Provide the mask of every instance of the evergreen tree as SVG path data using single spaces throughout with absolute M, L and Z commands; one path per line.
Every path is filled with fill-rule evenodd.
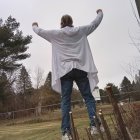
M 124 99 L 129 99 L 129 103 L 131 99 L 131 95 L 130 92 L 133 91 L 133 86 L 135 85 L 132 85 L 129 79 L 125 76 L 124 77 L 120 85 L 121 91 L 121 92 L 125 92 L 125 94 L 122 94 L 121 98 Z M 133 84 L 134 84 L 134 83 L 133 82 Z M 126 97 L 126 95 L 127 95 L 127 96 Z
M 20 71 L 20 73 L 17 80 L 17 91 L 18 95 L 20 95 L 21 101 L 21 103 L 22 101 L 24 106 L 22 107 L 26 108 L 27 104 L 29 104 L 29 101 L 31 97 L 30 96 L 32 92 L 33 89 L 32 86 L 31 80 L 29 75 L 25 67 L 23 65 Z
M 8 100 L 12 100 L 11 96 L 8 96 L 13 94 L 12 85 L 14 82 L 14 80 L 9 79 L 9 73 L 12 77 L 12 75 L 22 64 L 19 63 L 20 60 L 23 60 L 31 56 L 27 53 L 26 52 L 28 48 L 27 46 L 30 42 L 31 44 L 31 39 L 32 37 L 28 35 L 27 36 L 23 36 L 22 31 L 19 30 L 20 23 L 16 21 L 16 19 L 9 16 L 5 22 L 4 23 L 2 19 L 0 19 L 0 99 L 4 102 L 8 97 Z
M 25 67 L 23 65 L 20 71 L 20 73 L 17 80 L 17 87 L 18 93 L 22 94 L 26 94 L 30 92 L 31 92 L 32 88 L 32 85 L 30 76 L 27 71 Z
M 47 89 L 51 90 L 52 89 L 51 85 L 52 79 L 52 73 L 50 71 L 47 76 L 46 80 L 44 84 L 45 89 L 46 89 L 49 90 Z
M 121 91 L 124 92 L 129 92 L 133 90 L 132 85 L 129 79 L 125 76 L 124 77 L 121 83 L 120 88 L 121 86 Z
M 135 85 L 135 89 L 136 91 L 140 91 L 140 83 L 137 81 Z
M 9 110 L 7 109 L 12 107 L 11 102 L 11 101 L 13 97 L 13 93 L 14 93 L 11 84 L 12 86 L 12 84 L 7 77 L 6 73 L 2 72 L 1 74 L 0 72 L 0 113 L 2 111 L 3 112 Z
M 61 102 L 60 101 L 60 94 L 53 90 L 51 85 L 52 79 L 52 74 L 53 73 L 49 72 L 45 81 L 44 85 L 42 87 L 44 91 L 45 94 L 46 92 L 46 95 L 44 94 L 46 97 L 44 98 L 48 101 L 46 102 L 55 103 Z
M 6 97 L 9 92 L 10 94 L 11 89 L 10 84 L 5 73 L 3 73 L 5 72 L 1 73 L 0 78 L 0 101 L 4 102 L 5 101 L 7 97 Z
M 109 103 L 110 102 L 109 99 L 108 95 L 106 91 L 102 89 L 99 89 L 99 91 L 101 98 L 102 103 Z
M 29 57 L 30 57 L 30 55 L 26 53 L 24 52 L 26 52 L 28 48 L 27 46 L 30 42 L 31 44 L 31 39 L 32 37 L 28 35 L 29 36 L 24 36 L 22 35 L 22 31 L 19 31 L 19 29 L 20 23 L 16 21 L 16 19 L 9 16 L 7 20 L 6 20 L 4 24 L 1 18 L 0 21 L 0 71 L 12 71 L 20 67 L 22 65 L 18 63 L 21 60 L 23 60 Z

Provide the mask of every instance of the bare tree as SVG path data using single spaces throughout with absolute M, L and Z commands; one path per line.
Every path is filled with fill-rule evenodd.
M 39 89 L 44 83 L 44 71 L 39 67 L 38 66 L 35 70 L 35 86 L 37 90 L 37 95 L 36 95 L 38 99 L 38 104 L 36 108 L 36 115 L 39 116 L 41 115 L 41 108 L 43 99 L 43 95 L 41 94 L 43 94 L 41 89 Z
M 131 5 L 133 14 L 136 21 L 138 25 L 138 35 L 136 35 L 136 32 L 134 36 L 130 32 L 128 33 L 131 40 L 131 45 L 132 45 L 136 48 L 140 55 L 140 35 L 139 37 L 140 31 L 140 14 L 139 16 L 140 12 L 140 0 L 129 0 Z M 123 66 L 124 71 L 129 75 L 130 75 L 133 80 L 135 80 L 135 76 L 138 72 L 140 68 L 139 61 L 135 59 L 135 62 L 128 62 L 130 63 L 126 65 L 128 66 Z
M 136 8 L 135 8 L 134 3 L 132 2 L 132 0 L 130 0 L 130 3 L 132 8 L 132 11 L 133 11 L 134 16 L 139 26 L 140 26 L 140 15 L 139 15 L 139 17 L 137 16 L 137 12 L 138 12 L 138 14 L 140 14 L 139 11 L 140 11 L 139 7 L 140 8 L 140 3 L 139 0 L 135 0 L 135 5 L 136 5 Z M 137 8 L 137 9 L 136 9 Z
M 135 0 L 138 12 L 139 16 L 140 19 L 140 0 Z
M 137 11 L 136 8 L 133 7 L 135 7 L 133 2 L 131 1 L 133 0 L 130 0 L 130 2 L 132 9 L 133 14 L 138 24 L 139 30 L 140 28 L 140 0 L 135 0 L 135 5 L 136 3 Z M 140 53 L 140 38 L 138 34 L 138 37 L 133 37 L 129 32 L 129 36 L 131 40 L 133 45 L 135 46 L 139 53 Z M 139 13 L 139 17 L 137 16 Z
M 44 70 L 43 70 L 39 67 L 38 66 L 35 70 L 35 77 L 34 75 L 35 83 L 35 88 L 38 89 L 39 89 L 40 86 L 44 84 Z

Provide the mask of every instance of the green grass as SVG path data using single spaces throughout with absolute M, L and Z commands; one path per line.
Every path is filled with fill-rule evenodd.
M 59 127 L 60 127 L 58 122 L 52 122 L 50 123 L 46 122 L 42 122 L 44 123 L 32 124 L 27 124 L 8 126 L 0 126 L 0 140 L 46 140 L 46 139 L 48 140 L 53 140 L 53 138 L 51 139 L 52 135 L 55 135 L 53 136 L 57 138 L 55 139 L 60 139 L 57 137 L 61 137 L 59 135 L 59 130 L 60 132 Z
M 45 115 L 43 115 L 39 117 L 33 117 L 13 120 L 6 121 L 2 122 L 1 120 L 0 124 L 0 140 L 60 140 L 61 138 L 61 132 L 60 128 L 61 120 L 61 115 L 60 110 L 56 110 L 55 112 L 49 112 Z M 80 139 L 81 140 L 88 140 L 88 138 L 85 129 L 86 128 L 89 126 L 89 122 L 87 112 L 85 107 L 79 108 L 80 107 L 76 107 L 73 111 L 75 126 L 77 128 Z M 116 133 L 114 127 L 110 118 L 108 115 L 106 115 L 106 119 L 111 132 L 112 132 L 112 136 L 116 137 L 115 134 Z M 98 111 L 101 107 L 103 111 L 106 114 L 110 113 L 112 111 L 112 107 L 109 105 L 105 105 L 101 106 L 101 105 L 96 107 Z M 95 140 L 99 139 L 99 136 L 95 136 L 94 138 Z
M 36 117 L 31 118 L 27 118 L 19 119 L 12 121 L 10 120 L 6 122 L 4 120 L 3 124 L 1 121 L 0 128 L 0 140 L 60 140 L 61 138 L 61 132 L 60 128 L 61 122 L 60 111 L 57 110 L 57 111 L 49 113 L 50 114 L 40 116 L 39 118 L 34 118 Z M 88 139 L 87 136 L 85 129 L 86 128 L 89 126 L 89 122 L 87 114 L 86 108 L 83 107 L 83 108 L 76 107 L 73 111 L 74 120 L 76 128 L 77 128 L 80 139 L 81 140 L 85 139 L 86 140 Z
M 60 127 L 60 121 L 55 121 L 51 122 L 45 122 L 30 124 L 21 124 L 8 126 L 2 125 L 0 127 L 0 140 L 60 140 L 61 136 Z M 88 125 L 88 120 L 83 118 L 81 119 L 75 119 L 75 124 L 78 130 L 79 134 L 82 139 L 84 138 L 86 139 L 85 129 Z
M 14 120 L 14 121 L 12 120 L 1 122 L 0 127 L 0 140 L 60 140 L 61 138 L 61 132 L 60 128 L 61 120 L 61 116 L 60 109 L 58 112 L 58 110 L 54 112 L 49 112 L 49 113 L 36 118 L 37 117 L 18 119 Z M 76 107 L 73 111 L 73 113 L 75 125 L 77 127 L 80 137 L 81 138 L 83 139 L 85 137 L 85 139 L 87 139 L 85 136 L 86 136 L 85 128 L 88 127 L 89 123 L 89 122 L 85 108 L 78 108 Z

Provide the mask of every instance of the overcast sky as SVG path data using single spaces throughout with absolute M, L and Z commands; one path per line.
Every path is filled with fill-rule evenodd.
M 66 14 L 70 14 L 73 18 L 74 22 L 74 26 L 85 25 L 90 23 L 96 16 L 96 11 L 98 8 L 103 9 L 104 17 L 102 22 L 95 32 L 88 37 L 91 48 L 93 55 L 98 71 L 99 81 L 100 81 L 98 85 L 100 88 L 104 88 L 108 82 L 114 83 L 115 85 L 119 86 L 124 76 L 126 76 L 132 80 L 129 72 L 128 64 L 133 63 L 139 56 L 139 54 L 135 47 L 131 45 L 131 41 L 129 35 L 129 33 L 134 36 L 137 36 L 138 32 L 138 28 L 137 23 L 134 17 L 130 3 L 130 0 L 50 0 L 0 0 L 0 18 L 6 20 L 9 15 L 15 18 L 21 24 L 20 29 L 22 30 L 24 35 L 32 35 L 33 37 L 32 42 L 29 46 L 28 52 L 31 53 L 31 57 L 23 62 L 23 63 L 30 72 L 33 78 L 36 67 L 39 67 L 44 70 L 46 76 L 51 69 L 51 44 L 46 41 L 35 34 L 32 30 L 31 26 L 32 22 L 37 21 L 40 27 L 46 29 L 56 29 L 60 28 L 60 20 L 62 15 Z M 134 8 L 136 4 L 133 2 Z

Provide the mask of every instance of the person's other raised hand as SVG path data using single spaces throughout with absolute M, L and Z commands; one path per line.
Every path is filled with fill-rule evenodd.
M 32 26 L 37 26 L 38 28 L 38 23 L 36 22 L 34 22 L 33 21 Z
M 102 9 L 99 9 L 95 12 L 98 14 L 100 12 L 102 12 Z

